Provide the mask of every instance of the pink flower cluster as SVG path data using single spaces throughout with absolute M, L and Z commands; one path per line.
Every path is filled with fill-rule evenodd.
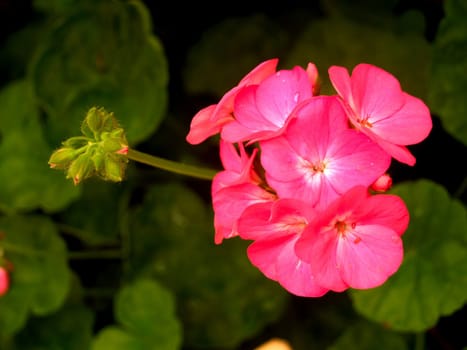
M 193 118 L 187 140 L 190 144 L 199 144 L 211 136 L 220 134 L 220 156 L 224 169 L 215 176 L 212 183 L 212 195 L 216 244 L 235 236 L 252 241 L 247 250 L 250 261 L 267 277 L 277 282 L 290 292 L 298 296 L 319 297 L 330 291 L 340 292 L 349 288 L 366 289 L 381 285 L 399 268 L 403 257 L 403 243 L 401 237 L 409 224 L 409 213 L 401 197 L 383 192 L 391 186 L 391 178 L 386 174 L 392 159 L 413 166 L 416 160 L 406 146 L 418 143 L 427 137 L 432 127 L 430 111 L 421 100 L 404 92 L 396 78 L 382 69 L 370 64 L 358 64 L 350 75 L 345 67 L 333 66 L 328 69 L 330 79 L 338 94 L 330 96 L 320 95 L 318 70 L 312 62 L 304 69 L 296 65 L 292 70 L 277 70 L 278 59 L 271 59 L 260 64 L 247 75 L 217 103 L 200 110 Z

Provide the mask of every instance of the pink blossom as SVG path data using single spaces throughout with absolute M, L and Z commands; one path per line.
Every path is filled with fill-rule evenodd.
M 187 142 L 191 144 L 199 144 L 209 137 L 219 133 L 224 125 L 234 120 L 232 113 L 233 111 L 234 100 L 236 96 L 242 88 L 253 84 L 257 84 L 275 72 L 279 60 L 275 58 L 263 62 L 256 67 L 241 80 L 239 84 L 225 94 L 217 104 L 213 104 L 200 110 L 193 118 L 190 126 L 190 130 L 186 138 Z
M 9 275 L 7 270 L 3 267 L 0 267 L 0 297 L 6 294 L 9 289 L 10 283 Z
M 403 258 L 403 244 L 400 237 L 407 228 L 409 220 L 409 213 L 403 201 L 398 196 L 386 194 L 369 195 L 366 187 L 359 186 L 350 190 L 324 210 L 316 215 L 303 232 L 296 244 L 296 252 L 299 257 L 309 263 L 316 283 L 331 290 L 339 292 L 348 288 L 365 289 L 376 287 L 382 284 L 393 274 L 398 270 Z
M 390 164 L 390 156 L 364 134 L 348 127 L 347 118 L 343 109 L 336 97 L 328 96 L 316 96 L 299 105 L 295 112 L 295 117 L 290 123 L 285 133 L 277 138 L 260 142 L 261 150 L 261 162 L 266 172 L 266 178 L 268 183 L 277 193 L 280 198 L 294 198 L 309 202 L 312 206 L 317 205 L 324 207 L 351 188 L 358 185 L 369 186 L 382 174 L 387 170 Z
M 430 111 L 423 101 L 402 91 L 399 81 L 394 76 L 380 68 L 369 64 L 362 63 L 354 67 L 351 78 L 346 68 L 338 66 L 330 66 L 329 71 L 330 80 L 341 98 L 353 126 L 367 135 L 394 158 L 403 163 L 410 165 L 415 165 L 415 158 L 405 146 L 418 143 L 425 139 L 431 131 L 432 123 Z
M 301 259 L 296 255 L 294 247 L 296 242 L 307 225 L 313 209 L 307 203 L 296 200 L 286 199 L 277 199 L 279 200 L 255 204 L 248 207 L 242 214 L 238 222 L 238 231 L 241 238 L 254 241 L 248 248 L 247 252 L 250 260 L 265 276 L 280 283 L 284 288 L 295 295 L 311 297 L 318 297 L 323 295 L 329 290 L 316 284 L 309 264 Z
M 225 125 L 221 132 L 221 137 L 230 142 L 241 142 L 246 141 L 253 142 L 270 138 L 281 134 L 284 130 L 292 114 L 293 109 L 301 102 L 311 97 L 313 93 L 313 87 L 316 83 L 318 78 L 317 74 L 317 70 L 314 64 L 309 63 L 306 72 L 303 68 L 296 66 L 290 70 L 281 70 L 270 76 L 257 85 L 251 85 L 242 89 L 237 95 L 234 104 L 234 110 L 235 120 Z

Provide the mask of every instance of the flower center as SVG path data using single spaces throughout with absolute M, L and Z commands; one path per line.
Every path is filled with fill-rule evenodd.
M 347 221 L 343 220 L 337 220 L 334 225 L 334 227 L 339 234 L 344 235 L 346 234 L 348 230 L 353 229 L 351 230 L 355 229 L 356 225 L 356 223 L 355 222 L 349 223 Z
M 361 127 L 365 127 L 370 128 L 372 127 L 372 123 L 368 120 L 370 116 L 368 114 L 366 117 L 362 118 L 359 117 L 356 119 L 358 123 L 359 123 Z
M 323 173 L 326 168 L 326 163 L 322 162 L 318 162 L 320 163 L 311 164 L 311 169 L 315 172 L 319 172 Z

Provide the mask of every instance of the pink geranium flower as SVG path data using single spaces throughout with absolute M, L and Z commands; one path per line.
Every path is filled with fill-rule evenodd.
M 242 88 L 250 85 L 259 83 L 275 72 L 279 60 L 276 58 L 263 62 L 256 67 L 241 80 L 237 86 L 227 92 L 217 104 L 213 104 L 200 110 L 193 118 L 190 126 L 190 130 L 186 138 L 187 142 L 191 144 L 199 144 L 209 137 L 219 133 L 222 127 L 233 120 L 233 110 L 234 100 L 236 96 Z
M 415 158 L 405 146 L 419 143 L 427 137 L 432 127 L 430 111 L 423 101 L 402 91 L 399 82 L 394 76 L 380 68 L 369 64 L 362 63 L 354 67 L 351 78 L 346 68 L 338 66 L 330 66 L 329 71 L 330 80 L 342 100 L 350 120 L 353 126 L 367 135 L 394 158 L 403 163 L 410 165 L 415 165 Z
M 268 183 L 277 193 L 280 198 L 293 198 L 302 200 L 314 205 L 325 207 L 332 201 L 353 187 L 358 185 L 369 186 L 388 169 L 390 162 L 390 156 L 362 133 L 348 127 L 347 118 L 343 109 L 336 97 L 324 96 L 318 96 L 310 99 L 298 106 L 295 112 L 295 117 L 290 123 L 285 133 L 277 138 L 260 142 L 261 150 L 261 162 L 266 172 L 266 178 Z
M 288 199 L 279 199 L 275 201 L 270 201 L 249 206 L 242 214 L 238 221 L 238 231 L 241 238 L 254 241 L 248 248 L 247 252 L 250 260 L 264 275 L 282 285 L 288 291 L 298 296 L 317 297 L 324 295 L 329 289 L 320 286 L 315 281 L 309 264 L 296 255 L 294 246 L 307 225 L 312 213 L 312 207 L 304 202 Z
M 312 274 L 318 284 L 331 290 L 339 292 L 348 288 L 365 289 L 376 287 L 382 284 L 393 274 L 398 270 L 403 258 L 403 244 L 400 237 L 407 228 L 409 220 L 409 213 L 403 201 L 398 196 L 386 194 L 379 194 L 370 196 L 366 187 L 359 186 L 352 189 L 334 202 L 327 208 L 316 215 L 303 232 L 296 244 L 296 252 L 299 257 L 310 264 Z
M 263 80 L 259 85 L 251 85 L 241 90 L 237 95 L 234 104 L 234 110 L 235 120 L 225 125 L 221 132 L 221 137 L 230 142 L 241 142 L 246 141 L 253 142 L 274 137 L 282 133 L 291 117 L 293 109 L 301 102 L 311 97 L 318 79 L 317 70 L 315 64 L 309 63 L 306 70 L 298 66 L 290 70 L 281 70 Z

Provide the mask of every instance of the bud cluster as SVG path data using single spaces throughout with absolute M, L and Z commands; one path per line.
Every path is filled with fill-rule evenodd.
M 117 182 L 122 181 L 125 169 L 128 162 L 126 155 L 128 151 L 128 143 L 123 128 L 120 127 L 113 113 L 109 113 L 103 108 L 92 107 L 88 112 L 81 127 L 82 136 L 71 137 L 62 143 L 62 147 L 53 152 L 48 162 L 51 168 L 65 170 L 67 178 L 71 178 L 76 185 L 85 179 L 96 175 L 106 180 Z

